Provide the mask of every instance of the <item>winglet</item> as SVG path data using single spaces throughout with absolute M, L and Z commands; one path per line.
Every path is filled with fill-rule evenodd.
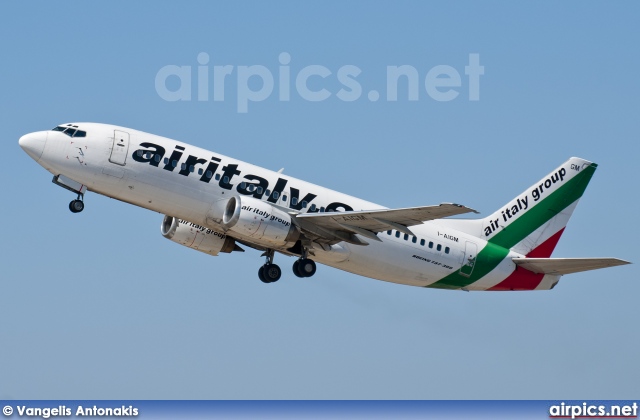
M 476 210 L 465 206 L 460 204 L 454 203 L 441 203 L 444 204 L 449 204 L 457 207 L 464 208 L 470 212 L 477 214 L 480 214 L 480 212 Z

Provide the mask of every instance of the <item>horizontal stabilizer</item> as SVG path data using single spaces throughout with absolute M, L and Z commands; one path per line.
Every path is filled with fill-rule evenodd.
M 630 262 L 615 258 L 512 258 L 513 262 L 519 266 L 535 273 L 540 273 L 556 275 L 562 275 L 591 270 L 616 266 L 630 264 Z

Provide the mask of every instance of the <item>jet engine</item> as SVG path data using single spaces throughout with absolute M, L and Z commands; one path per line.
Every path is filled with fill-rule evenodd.
M 165 215 L 161 225 L 161 233 L 164 237 L 187 247 L 215 256 L 220 252 L 227 253 L 234 251 L 244 251 L 236 245 L 234 240 L 226 235 L 186 221 L 171 216 Z
M 230 198 L 226 204 L 223 215 L 221 224 L 225 231 L 230 231 L 262 245 L 279 247 L 295 243 L 301 234 L 293 223 L 290 215 L 266 202 L 254 198 L 234 196 Z

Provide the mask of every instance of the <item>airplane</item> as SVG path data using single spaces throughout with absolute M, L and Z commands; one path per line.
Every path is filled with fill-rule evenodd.
M 302 279 L 316 274 L 316 262 L 365 277 L 412 286 L 469 291 L 516 291 L 553 289 L 562 275 L 630 263 L 616 258 L 549 258 L 598 165 L 580 158 L 572 157 L 487 217 L 470 219 L 448 217 L 477 212 L 471 208 L 453 203 L 397 209 L 391 209 L 276 172 L 175 140 L 119 126 L 96 123 L 66 123 L 45 131 L 29 133 L 19 138 L 19 145 L 32 158 L 53 175 L 53 183 L 77 194 L 68 207 L 74 214 L 84 210 L 84 195 L 90 191 L 163 214 L 161 235 L 182 245 L 213 256 L 243 250 L 242 246 L 262 251 L 266 261 L 259 267 L 258 276 L 265 284 L 280 280 L 283 271 L 274 262 L 275 252 L 296 258 L 292 268 L 293 274 Z

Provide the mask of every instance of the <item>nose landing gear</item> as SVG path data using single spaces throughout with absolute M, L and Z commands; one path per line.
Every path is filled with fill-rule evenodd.
M 61 187 L 73 192 L 78 195 L 76 200 L 70 201 L 69 208 L 72 213 L 78 213 L 84 210 L 84 204 L 83 200 L 84 194 L 87 190 L 87 186 L 71 179 L 61 174 L 54 176 L 52 180 L 53 183 Z
M 84 208 L 84 204 L 82 200 L 81 201 L 81 197 L 79 194 L 78 199 L 74 200 L 69 203 L 69 208 L 72 213 L 77 213 L 82 212 Z

